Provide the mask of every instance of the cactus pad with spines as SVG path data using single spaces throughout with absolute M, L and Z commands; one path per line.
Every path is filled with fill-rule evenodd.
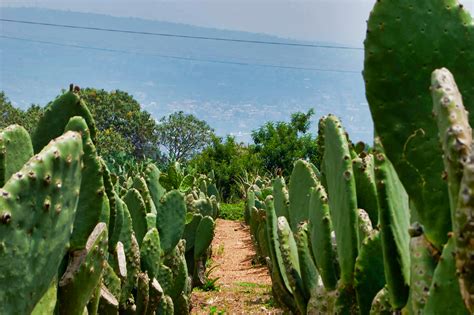
M 415 206 L 428 239 L 439 248 L 447 241 L 447 234 L 451 229 L 448 196 L 445 183 L 442 179 L 443 167 L 442 154 L 438 141 L 438 129 L 431 116 L 432 102 L 428 89 L 431 73 L 436 68 L 445 67 L 451 70 L 457 80 L 466 104 L 473 104 L 474 89 L 472 84 L 474 77 L 474 72 L 470 69 L 474 63 L 474 30 L 469 13 L 455 0 L 418 1 L 413 0 L 377 1 L 369 17 L 365 47 L 364 77 L 366 85 L 366 94 L 377 134 L 385 147 L 387 156 L 391 160 Z
M 18 125 L 11 125 L 0 131 L 0 187 L 4 185 L 7 180 L 16 172 L 20 170 L 23 166 L 33 155 L 33 149 L 30 137 L 27 131 L 22 127 Z
M 133 229 L 135 234 L 140 246 L 144 237 L 148 230 L 147 217 L 146 207 L 141 195 L 138 190 L 132 188 L 127 192 L 123 198 L 123 200 L 126 204 L 131 216 L 132 220 Z
M 214 235 L 215 223 L 213 219 L 208 216 L 202 217 L 202 219 L 196 229 L 196 234 L 194 248 L 194 259 L 199 259 L 207 250 L 211 244 Z
M 2 271 L 0 275 L 0 313 L 29 313 L 45 293 L 56 274 L 59 266 L 67 248 L 73 225 L 81 181 L 81 165 L 82 143 L 80 135 L 74 132 L 69 132 L 49 143 L 38 155 L 33 157 L 24 165 L 22 169 L 11 177 L 0 191 L 0 267 Z
M 324 149 L 324 171 L 327 184 L 327 191 L 329 196 L 336 196 L 333 198 L 329 198 L 329 205 L 331 214 L 332 222 L 336 236 L 338 257 L 341 271 L 341 281 L 345 284 L 349 284 L 353 283 L 353 276 L 355 260 L 358 254 L 358 230 L 357 201 L 356 188 L 348 142 L 345 132 L 338 118 L 330 114 L 325 120 L 324 125 L 325 136 Z
M 179 191 L 173 190 L 164 195 L 157 207 L 157 226 L 160 236 L 161 246 L 166 255 L 168 253 L 176 246 L 184 232 L 186 213 L 186 205 L 184 197 Z
M 276 214 L 277 217 L 284 216 L 287 218 L 289 217 L 288 211 L 289 201 L 288 188 L 287 190 L 284 177 L 279 176 L 274 179 L 273 184 L 273 195 L 274 201 L 273 201 Z
M 90 135 L 93 142 L 95 142 L 96 136 L 96 129 L 94 120 L 89 110 L 79 94 L 73 91 L 69 91 L 57 97 L 54 101 L 47 105 L 43 115 L 38 122 L 36 129 L 33 134 L 32 139 L 33 147 L 35 152 L 38 152 L 49 143 L 49 141 L 63 134 L 64 130 L 70 119 L 75 116 L 80 116 L 84 118 L 89 128 Z
M 58 299 L 59 305 L 59 314 L 73 314 L 82 315 L 83 311 L 95 290 L 100 283 L 103 268 L 106 260 L 107 246 L 107 228 L 105 223 L 101 222 L 96 225 L 89 237 L 87 241 L 84 249 L 78 250 L 71 253 L 71 257 L 66 271 L 59 281 Z
M 366 156 L 353 159 L 353 167 L 356 184 L 357 200 L 358 207 L 364 209 L 368 214 L 373 226 L 376 226 L 378 222 L 378 216 L 377 193 L 375 180 L 373 154 L 367 154 Z
M 160 240 L 159 234 L 157 229 L 153 228 L 147 232 L 143 240 L 140 250 L 141 262 L 141 266 L 142 270 L 147 271 L 150 278 L 156 278 L 160 267 L 162 255 Z

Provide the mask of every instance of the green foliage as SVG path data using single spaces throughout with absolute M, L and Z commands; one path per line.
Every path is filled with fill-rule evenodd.
M 228 220 L 243 221 L 244 219 L 244 210 L 245 206 L 246 206 L 244 201 L 239 201 L 241 202 L 230 204 L 232 203 L 221 203 L 220 205 L 220 209 L 219 218 L 225 219 Z
M 186 114 L 182 111 L 178 111 L 160 119 L 157 129 L 158 143 L 166 149 L 166 159 L 169 161 L 175 161 L 182 162 L 187 161 L 203 149 L 210 143 L 213 131 L 205 121 L 199 119 L 191 114 Z
M 118 90 L 108 92 L 104 90 L 99 90 L 91 88 L 81 89 L 81 96 L 88 105 L 96 123 L 97 129 L 105 133 L 105 136 L 113 138 L 107 140 L 103 139 L 102 143 L 105 147 L 99 149 L 99 153 L 103 154 L 102 150 L 106 152 L 110 151 L 119 153 L 122 148 L 133 147 L 132 154 L 136 159 L 152 158 L 156 157 L 157 130 L 155 121 L 148 112 L 142 110 L 140 104 L 131 95 L 126 92 Z M 119 140 L 118 143 L 112 142 L 112 139 Z M 115 148 L 115 145 L 121 146 Z
M 294 162 L 299 159 L 307 159 L 316 165 L 319 165 L 320 158 L 318 154 L 316 141 L 309 131 L 310 120 L 314 112 L 311 108 L 306 114 L 299 112 L 292 114 L 290 122 L 268 122 L 263 126 L 252 132 L 252 137 L 255 144 L 255 151 L 260 154 L 264 168 L 269 172 L 282 171 L 284 175 L 289 175 L 292 170 Z
M 239 185 L 239 181 L 244 173 L 257 174 L 261 169 L 262 163 L 258 154 L 255 153 L 252 146 L 247 146 L 241 143 L 237 143 L 234 137 L 228 136 L 224 139 L 216 136 L 212 136 L 210 145 L 188 163 L 195 168 L 198 173 L 209 173 L 214 170 L 216 185 L 220 188 L 220 192 L 223 200 L 233 202 L 245 196 L 246 188 L 242 189 Z
M 43 108 L 37 105 L 32 105 L 25 111 L 24 111 L 13 106 L 3 91 L 0 94 L 0 129 L 1 129 L 13 124 L 18 124 L 25 128 L 30 134 L 36 127 L 37 123 L 43 114 Z

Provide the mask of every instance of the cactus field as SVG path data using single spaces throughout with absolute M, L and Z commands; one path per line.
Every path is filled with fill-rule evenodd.
M 331 314 L 474 314 L 474 156 L 472 131 L 474 104 L 474 23 L 468 12 L 456 0 L 377 0 L 367 22 L 363 78 L 375 130 L 374 143 L 354 143 L 337 116 L 329 114 L 320 118 L 317 133 L 318 165 L 298 156 L 288 177 L 283 170 L 239 177 L 246 197 L 221 217 L 222 194 L 214 171 L 205 174 L 186 172 L 177 161 L 164 170 L 150 160 L 131 167 L 115 164 L 113 169 L 97 151 L 98 129 L 95 118 L 75 85 L 47 105 L 33 133 L 16 123 L 0 130 L 0 314 L 138 314 L 236 314 L 257 313 Z M 217 217 L 245 218 L 243 223 L 224 221 Z

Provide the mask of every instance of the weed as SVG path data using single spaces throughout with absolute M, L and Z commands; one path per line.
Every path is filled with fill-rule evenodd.
M 225 314 L 225 311 L 221 310 L 218 310 L 217 306 L 211 306 L 209 310 L 209 314 L 214 315 L 218 315 Z
M 212 265 L 214 266 L 209 266 L 205 274 L 205 277 L 206 281 L 202 287 L 202 290 L 205 291 L 217 291 L 219 290 L 219 286 L 217 285 L 217 281 L 221 278 L 219 277 L 212 278 L 211 276 L 212 272 L 220 265 Z
M 245 205 L 244 201 L 241 201 L 241 202 L 234 204 L 221 203 L 220 206 L 220 210 L 219 217 L 223 219 L 238 221 L 243 221 L 244 219 L 244 209 Z

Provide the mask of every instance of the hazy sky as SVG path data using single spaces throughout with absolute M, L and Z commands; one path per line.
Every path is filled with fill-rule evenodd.
M 0 6 L 31 6 L 75 11 L 101 13 L 118 16 L 129 16 L 183 23 L 202 26 L 265 33 L 300 39 L 319 41 L 328 41 L 361 46 L 365 35 L 366 21 L 375 0 L 315 0 L 311 1 L 295 0 L 290 1 L 278 0 L 223 0 L 213 1 L 189 0 L 185 1 L 181 0 L 166 1 L 158 0 L 24 0 L 1 0 Z M 474 0 L 462 1 L 472 13 L 474 6 Z

